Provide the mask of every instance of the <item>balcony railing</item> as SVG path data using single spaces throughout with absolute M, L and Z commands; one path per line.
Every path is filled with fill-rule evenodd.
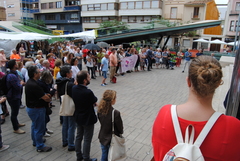
M 39 13 L 41 11 L 38 9 L 30 9 L 30 13 Z
M 64 9 L 64 11 L 76 10 L 80 11 L 80 6 L 65 6 Z
M 230 14 L 239 14 L 240 12 L 240 10 L 232 10 L 231 9 Z
M 164 17 L 165 19 L 174 20 L 182 20 L 182 16 L 183 18 L 182 14 L 177 13 L 175 16 L 171 16 L 171 14 L 169 13 L 165 14 L 164 13 Z
M 21 3 L 32 3 L 39 2 L 39 0 L 21 0 Z

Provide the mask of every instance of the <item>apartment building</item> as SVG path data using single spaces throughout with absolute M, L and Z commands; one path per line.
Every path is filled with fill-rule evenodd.
M 6 11 L 5 7 L 0 7 L 0 21 L 6 21 Z
M 219 13 L 214 0 L 190 0 L 192 1 L 186 0 L 165 0 L 163 4 L 163 17 L 166 19 L 170 20 L 172 22 L 179 24 L 185 24 L 190 23 L 207 20 L 218 20 L 219 18 Z M 195 34 L 194 35 L 190 35 L 182 34 L 178 36 L 173 36 L 169 40 L 167 44 L 168 47 L 171 47 L 180 46 L 180 48 L 190 48 L 194 49 L 203 48 L 209 50 L 220 50 L 220 45 L 211 45 L 206 43 L 202 43 L 200 44 L 192 41 L 200 37 L 208 40 L 221 39 L 222 31 L 221 26 L 216 26 L 218 27 L 206 28 L 208 29 L 197 30 Z
M 233 42 L 235 38 L 237 28 L 238 20 L 240 12 L 240 0 L 229 0 L 227 9 L 225 21 L 223 34 L 226 42 Z
M 13 21 L 18 22 L 22 19 L 33 19 L 33 15 L 31 11 L 31 5 L 32 1 L 36 1 L 34 0 L 0 0 L 0 6 L 6 8 L 6 20 L 9 21 Z
M 143 28 L 149 21 L 150 23 L 152 19 L 156 19 L 158 17 L 162 17 L 162 1 L 160 0 L 101 0 L 95 1 L 85 0 L 81 0 L 82 10 L 81 17 L 82 15 L 83 21 L 83 30 L 94 29 L 98 28 L 100 23 L 103 21 L 108 20 L 117 20 L 125 22 L 129 23 L 128 24 L 130 29 L 132 29 Z
M 80 5 L 80 0 L 33 0 L 36 1 L 32 3 L 33 11 L 34 15 L 34 19 L 41 20 L 43 20 L 48 28 L 55 30 L 62 30 L 66 31 L 63 33 L 73 33 L 80 32 L 82 31 L 82 27 Z

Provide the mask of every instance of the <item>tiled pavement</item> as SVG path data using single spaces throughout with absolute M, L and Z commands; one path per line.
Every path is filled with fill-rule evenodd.
M 127 153 L 127 157 L 122 160 L 131 161 L 149 161 L 153 155 L 152 153 L 151 138 L 151 131 L 154 120 L 161 106 L 168 104 L 180 104 L 187 100 L 188 90 L 186 83 L 186 72 L 182 73 L 180 68 L 176 68 L 175 70 L 157 69 L 154 68 L 151 72 L 145 71 L 129 73 L 124 76 L 117 76 L 117 84 L 110 84 L 104 87 L 100 86 L 101 82 L 101 77 L 98 76 L 96 80 L 91 80 L 89 87 L 95 94 L 100 101 L 103 92 L 107 89 L 117 90 L 117 103 L 113 106 L 121 112 L 124 125 L 124 135 L 126 139 Z M 10 144 L 10 149 L 0 153 L 0 161 L 23 161 L 27 160 L 34 161 L 38 161 L 42 160 L 47 161 L 72 161 L 76 160 L 75 152 L 68 152 L 67 148 L 62 148 L 61 135 L 61 126 L 59 122 L 59 117 L 58 113 L 59 109 L 59 102 L 53 101 L 56 107 L 53 107 L 53 113 L 51 116 L 51 120 L 48 124 L 48 128 L 54 131 L 51 137 L 47 137 L 46 145 L 52 146 L 53 148 L 52 152 L 42 153 L 38 153 L 32 145 L 30 130 L 31 122 L 27 114 L 25 109 L 21 109 L 18 118 L 20 123 L 25 123 L 26 127 L 20 128 L 26 131 L 26 134 L 14 134 L 12 128 L 9 116 L 6 118 L 6 122 L 2 126 L 2 133 L 4 144 Z M 101 151 L 98 139 L 99 121 L 95 126 L 94 134 L 91 147 L 91 157 L 96 157 L 100 161 Z

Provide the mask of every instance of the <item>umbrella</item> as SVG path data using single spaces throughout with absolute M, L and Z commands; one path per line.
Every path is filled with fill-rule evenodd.
M 209 41 L 209 43 L 214 44 L 228 44 L 226 43 L 225 42 L 218 39 L 216 39 L 212 41 Z
M 100 47 L 98 45 L 90 43 L 91 44 L 88 44 L 84 45 L 84 49 L 95 50 L 100 50 Z
M 234 46 L 234 43 L 236 42 L 229 42 L 231 43 L 227 43 L 227 45 Z M 236 45 L 238 45 L 238 41 L 237 40 Z
M 197 42 L 208 43 L 210 42 L 204 39 L 200 38 L 201 39 L 194 40 L 192 41 Z
M 95 45 L 97 45 L 102 48 L 110 47 L 109 46 L 109 44 L 105 42 L 99 42 Z

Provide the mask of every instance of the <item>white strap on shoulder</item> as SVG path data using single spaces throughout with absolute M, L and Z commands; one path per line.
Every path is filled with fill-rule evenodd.
M 65 95 L 67 95 L 67 86 L 68 82 L 67 80 L 65 87 Z
M 171 108 L 171 112 L 173 125 L 174 127 L 175 133 L 177 140 L 178 143 L 184 143 L 182 134 L 179 123 L 176 110 L 176 105 L 172 105 Z
M 115 109 L 113 109 L 112 114 L 112 134 L 114 134 L 114 113 Z
M 194 145 L 198 146 L 199 147 L 200 147 L 202 143 L 208 134 L 215 123 L 222 114 L 223 113 L 217 112 L 215 112 L 210 118 L 202 130 L 198 137 L 194 143 Z

